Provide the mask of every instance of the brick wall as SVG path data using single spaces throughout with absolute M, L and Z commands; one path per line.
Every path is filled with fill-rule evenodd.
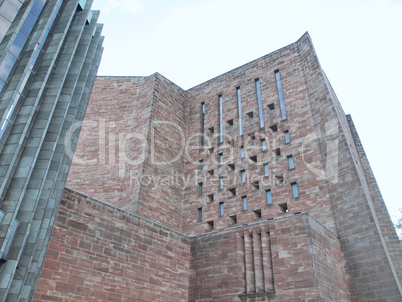
M 191 249 L 191 269 L 189 301 L 256 301 L 268 301 L 297 301 L 303 300 L 316 301 L 349 301 L 347 284 L 339 242 L 335 235 L 308 214 L 300 214 L 249 226 L 205 235 L 198 236 L 192 240 Z
M 300 58 L 314 57 L 309 61 L 309 68 L 317 73 L 321 71 L 308 35 L 304 35 L 297 42 L 201 84 L 189 90 L 191 97 L 188 122 L 189 137 L 194 136 L 201 131 L 201 104 L 205 102 L 205 148 L 192 150 L 191 159 L 186 166 L 186 177 L 190 182 L 185 191 L 183 212 L 185 219 L 184 230 L 190 234 L 199 234 L 208 231 L 207 222 L 214 221 L 214 229 L 223 229 L 232 225 L 233 221 L 229 216 L 236 216 L 238 226 L 256 221 L 255 211 L 261 211 L 261 220 L 285 215 L 282 205 L 287 204 L 288 213 L 308 212 L 334 230 L 334 220 L 324 172 L 327 157 L 322 145 L 321 131 L 324 126 L 320 120 L 315 120 L 311 115 L 320 113 L 312 112 L 312 103 L 320 102 L 319 97 L 331 98 L 323 81 L 317 81 L 312 77 L 307 79 L 305 62 Z M 284 121 L 281 117 L 279 99 L 275 73 L 279 69 L 287 116 Z M 224 143 L 219 143 L 219 94 L 223 97 L 223 123 Z M 264 126 L 260 128 L 260 119 L 257 98 L 256 79 L 259 79 Z M 238 92 L 236 88 L 240 88 L 243 126 L 243 135 L 239 134 L 238 101 Z M 291 185 L 294 181 L 298 184 L 299 198 L 293 199 Z M 289 170 L 287 156 L 293 155 L 295 169 Z M 291 142 L 287 145 L 283 139 L 285 130 L 290 132 Z M 248 210 L 243 212 L 242 203 L 242 196 L 247 196 Z M 266 199 L 266 190 L 271 190 L 272 204 L 268 205 Z M 198 197 L 197 184 L 203 182 L 203 195 Z M 241 183 L 240 173 L 243 169 L 247 175 L 246 183 Z M 218 177 L 224 177 L 224 187 L 221 191 L 218 186 Z M 223 201 L 225 213 L 222 218 L 219 214 L 219 205 Z M 261 139 L 265 139 L 268 149 L 262 152 Z M 269 164 L 269 176 L 264 176 L 264 164 Z M 203 220 L 198 222 L 198 208 L 203 210 Z M 240 157 L 240 146 L 245 147 L 245 158 Z M 217 158 L 223 152 L 224 162 L 221 166 Z M 312 89 L 318 94 L 312 99 L 308 93 Z M 200 159 L 204 164 L 204 171 L 198 171 Z M 259 189 L 252 185 L 254 181 L 259 181 Z M 252 156 L 257 156 L 257 162 L 250 160 Z M 233 125 L 228 125 L 227 120 L 233 120 Z M 207 129 L 214 127 L 214 134 Z M 232 193 L 229 189 L 235 189 L 236 193 Z M 251 134 L 256 138 L 251 140 Z
M 68 189 L 66 189 L 63 196 L 36 293 L 34 301 L 173 301 L 187 301 L 189 271 L 190 241 L 184 236 L 109 205 Z

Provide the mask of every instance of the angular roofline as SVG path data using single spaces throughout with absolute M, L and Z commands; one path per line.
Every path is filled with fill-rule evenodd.
M 186 90 L 188 92 L 198 87 L 225 75 L 241 68 L 252 63 L 265 58 L 269 56 L 271 56 L 275 53 L 283 50 L 292 46 L 296 44 L 301 40 L 306 37 L 309 39 L 311 44 L 312 44 L 311 38 L 307 30 L 298 40 L 287 45 L 255 59 L 237 67 L 230 70 L 212 78 L 201 83 Z

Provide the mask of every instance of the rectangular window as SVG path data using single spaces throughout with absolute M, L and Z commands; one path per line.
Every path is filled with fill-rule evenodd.
M 266 190 L 266 200 L 268 205 L 272 204 L 272 195 L 271 190 Z
M 287 130 L 283 132 L 285 133 L 284 134 L 285 144 L 289 144 L 291 140 L 290 139 L 290 135 L 288 130 Z
M 199 165 L 200 163 L 199 170 L 202 171 L 203 171 L 203 160 L 199 160 Z
M 219 156 L 219 164 L 222 165 L 223 165 L 223 153 L 220 153 Z
M 260 84 L 259 79 L 256 79 L 255 82 L 256 83 L 257 99 L 259 112 L 259 116 L 260 128 L 263 128 L 264 126 L 263 110 L 262 105 L 261 95 Z
M 263 165 L 264 171 L 264 176 L 269 176 L 269 167 L 268 163 L 267 163 Z
M 292 183 L 291 185 L 293 198 L 295 198 L 299 197 L 298 189 L 297 184 L 298 183 Z
M 219 100 L 219 125 L 220 129 L 219 138 L 219 143 L 222 143 L 223 141 L 223 116 L 222 99 L 222 95 L 220 95 L 218 96 Z
M 219 216 L 221 216 L 221 218 L 224 214 L 224 203 L 222 202 L 220 203 L 219 204 Z
M 288 161 L 288 166 L 290 170 L 294 169 L 295 168 L 294 163 L 293 156 L 291 155 L 287 157 Z
M 277 70 L 275 71 L 275 75 L 276 81 L 278 94 L 280 106 L 280 108 L 282 120 L 285 120 L 287 117 L 285 108 L 285 104 L 283 94 L 280 77 L 279 70 Z
M 201 105 L 201 139 L 200 143 L 201 145 L 201 149 L 203 149 L 204 143 L 204 128 L 205 124 L 204 126 L 205 120 L 205 104 L 204 101 Z
M 198 222 L 201 222 L 202 220 L 202 208 L 198 208 Z
M 261 141 L 262 151 L 266 151 L 267 149 L 267 144 L 265 139 L 261 139 Z
M 199 183 L 198 186 L 198 196 L 201 196 L 202 195 L 203 187 L 203 183 Z
M 240 149 L 240 157 L 243 158 L 245 157 L 244 148 L 244 146 L 241 146 Z
M 246 174 L 245 170 L 242 170 L 241 173 L 241 183 L 246 183 Z
M 241 98 L 241 92 L 240 87 L 237 87 L 237 92 L 238 110 L 239 128 L 239 135 L 243 135 L 242 117 L 242 113 Z
M 223 181 L 223 177 L 219 177 L 219 189 L 223 190 L 224 186 Z
M 248 197 L 244 196 L 242 198 L 242 203 L 243 211 L 246 211 L 247 209 L 247 198 Z

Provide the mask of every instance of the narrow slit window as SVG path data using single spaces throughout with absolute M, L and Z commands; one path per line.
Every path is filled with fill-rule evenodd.
M 237 92 L 238 110 L 239 128 L 239 135 L 243 135 L 242 115 L 241 97 L 241 92 L 240 87 L 237 87 Z
M 223 177 L 219 177 L 219 189 L 223 190 L 224 186 Z
M 269 167 L 268 163 L 267 163 L 263 165 L 264 172 L 264 176 L 269 176 Z
M 241 183 L 246 183 L 246 174 L 245 170 L 243 170 L 240 172 L 241 176 Z
M 272 203 L 272 195 L 271 190 L 266 190 L 266 200 L 268 205 L 271 205 Z
M 223 153 L 219 153 L 219 164 L 222 165 L 223 165 Z
M 205 129 L 204 131 L 205 123 L 205 104 L 204 101 L 201 105 L 201 141 L 200 143 L 201 145 L 202 150 L 204 146 L 204 133 Z
M 293 156 L 291 155 L 287 157 L 288 162 L 288 166 L 290 170 L 294 169 L 295 168 Z
M 202 196 L 203 190 L 203 183 L 198 183 L 198 196 Z
M 201 222 L 202 220 L 202 207 L 200 208 L 198 208 L 198 222 Z
M 219 128 L 220 126 L 219 133 L 219 143 L 222 143 L 223 141 L 223 110 L 222 105 L 223 107 L 222 100 L 222 95 L 220 95 L 218 96 L 219 100 Z
M 282 88 L 281 81 L 280 77 L 279 70 L 277 70 L 275 71 L 275 75 L 276 81 L 278 94 L 280 106 L 281 116 L 282 120 L 288 119 L 287 118 L 286 112 L 285 108 L 285 105 Z
M 262 128 L 264 127 L 264 123 L 263 112 L 261 96 L 260 83 L 259 79 L 256 79 L 255 82 L 256 83 L 257 99 L 259 112 L 259 116 L 260 128 Z
M 245 157 L 244 146 L 241 146 L 240 149 L 240 158 L 244 158 Z
M 261 139 L 261 143 L 262 151 L 266 151 L 267 149 L 267 143 L 265 139 Z
M 289 144 L 291 140 L 290 139 L 290 135 L 288 130 L 287 130 L 285 131 L 284 132 L 284 136 L 285 144 Z
M 299 196 L 298 190 L 297 183 L 293 183 L 291 184 L 292 194 L 293 198 L 298 198 Z
M 199 170 L 202 171 L 203 171 L 203 160 L 199 160 Z
M 220 203 L 219 204 L 219 215 L 220 217 L 224 216 L 224 203 L 222 202 Z
M 242 207 L 243 211 L 246 211 L 248 207 L 247 206 L 247 198 L 248 197 L 244 196 L 242 198 Z

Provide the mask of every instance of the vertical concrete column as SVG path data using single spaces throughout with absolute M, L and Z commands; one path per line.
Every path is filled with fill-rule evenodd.
M 270 236 L 268 232 L 263 231 L 262 233 L 261 231 L 262 250 L 263 264 L 264 272 L 265 290 L 266 292 L 275 290 L 274 289 L 273 275 L 272 256 L 271 249 Z
M 260 231 L 254 229 L 253 234 L 253 244 L 254 264 L 255 278 L 256 292 L 263 292 L 265 291 L 264 282 L 263 261 L 262 257 L 261 240 L 261 236 Z
M 246 279 L 246 281 L 247 293 L 251 293 L 255 292 L 255 283 L 254 268 L 253 249 L 253 245 L 252 240 L 253 242 L 252 234 L 245 232 L 244 236 L 245 256 Z

